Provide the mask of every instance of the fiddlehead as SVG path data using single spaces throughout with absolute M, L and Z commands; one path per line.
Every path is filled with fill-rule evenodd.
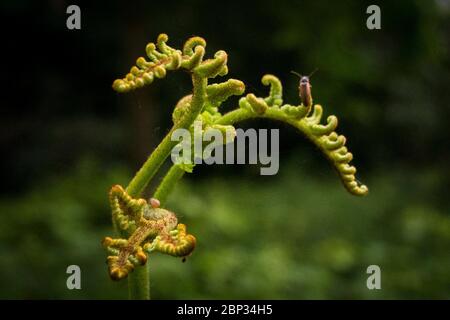
M 282 101 L 282 85 L 278 78 L 272 75 L 265 75 L 262 79 L 263 85 L 270 85 L 270 93 L 268 97 L 264 98 L 258 98 L 253 94 L 249 94 L 245 97 L 240 99 L 239 104 L 241 110 L 232 111 L 220 118 L 216 123 L 225 124 L 232 124 L 238 121 L 256 117 L 268 118 L 281 121 L 290 124 L 296 128 L 318 147 L 337 171 L 342 182 L 346 189 L 351 193 L 355 195 L 366 195 L 369 189 L 364 185 L 358 182 L 355 176 L 356 168 L 349 163 L 353 158 L 353 154 L 345 147 L 346 140 L 345 136 L 336 134 L 335 130 L 338 124 L 338 120 L 336 116 L 332 115 L 327 118 L 326 124 L 321 124 L 323 110 L 321 106 L 316 104 L 312 107 L 301 104 L 297 106 L 287 104 L 281 105 Z
M 213 78 L 219 75 L 226 75 L 228 71 L 227 64 L 227 55 L 225 51 L 217 51 L 213 59 L 208 59 L 203 61 L 206 43 L 204 39 L 197 37 L 190 38 L 185 44 L 182 52 L 167 45 L 168 37 L 166 34 L 159 34 L 156 44 L 152 43 L 147 44 L 146 49 L 147 59 L 143 57 L 139 57 L 136 61 L 136 65 L 132 67 L 130 71 L 124 78 L 113 81 L 113 89 L 121 94 L 151 84 L 155 78 L 161 79 L 165 77 L 168 71 L 175 70 L 182 68 L 192 72 L 202 78 Z
M 186 226 L 183 224 L 178 224 L 178 220 L 174 213 L 165 209 L 159 208 L 159 201 L 155 199 L 151 199 L 149 205 L 145 199 L 134 199 L 128 195 L 126 191 L 119 185 L 114 185 L 110 192 L 110 201 L 114 219 L 122 229 L 127 230 L 132 227 L 132 231 L 131 235 L 128 239 L 122 238 L 114 239 L 110 237 L 105 237 L 102 243 L 109 253 L 107 261 L 111 278 L 115 280 L 119 280 L 126 277 L 135 267 L 143 265 L 147 262 L 148 254 L 155 251 L 178 257 L 185 257 L 191 254 L 195 247 L 196 241 L 195 237 L 186 233 Z M 130 219 L 134 221 L 131 227 Z

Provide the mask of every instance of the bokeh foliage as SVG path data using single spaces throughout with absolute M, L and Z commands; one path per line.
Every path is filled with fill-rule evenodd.
M 156 87 L 119 97 L 110 87 L 113 80 L 126 71 L 147 44 L 162 32 L 168 33 L 178 47 L 190 35 L 200 35 L 208 41 L 208 52 L 224 48 L 229 54 L 230 76 L 246 81 L 248 91 L 261 95 L 266 91 L 259 83 L 262 74 L 273 73 L 283 79 L 286 102 L 298 102 L 297 80 L 288 73 L 293 69 L 305 73 L 320 68 L 312 80 L 314 100 L 329 114 L 339 115 L 341 132 L 347 136 L 362 180 L 371 188 L 367 198 L 349 196 L 319 153 L 287 126 L 281 126 L 281 162 L 278 176 L 260 177 L 256 166 L 198 167 L 177 188 L 168 205 L 198 238 L 198 248 L 185 264 L 157 254 L 150 259 L 153 297 L 163 298 L 449 298 L 450 278 L 450 202 L 446 193 L 450 184 L 449 154 L 450 8 L 447 1 L 382 1 L 382 31 L 370 31 L 365 28 L 367 2 L 300 1 L 296 2 L 261 1 L 256 5 L 228 4 L 218 9 L 212 1 L 193 1 L 161 6 L 156 11 L 151 2 L 138 3 L 132 7 L 119 2 L 108 4 L 82 3 L 82 31 L 70 33 L 65 27 L 65 3 L 53 1 L 46 6 L 7 1 L 0 4 L 11 27 L 20 22 L 22 28 L 5 36 L 5 43 L 15 55 L 9 61 L 20 61 L 17 55 L 33 52 L 31 64 L 18 63 L 10 80 L 13 87 L 3 98 L 1 123 L 2 165 L 0 244 L 0 298 L 126 298 L 126 284 L 109 281 L 100 239 L 111 231 L 107 192 L 113 183 L 126 184 L 170 125 L 172 107 L 190 88 L 187 75 L 172 75 Z M 382 291 L 367 291 L 365 270 L 370 263 L 382 266 Z M 83 281 L 81 291 L 67 291 L 65 268 L 71 264 L 81 265 Z M 249 121 L 243 127 L 279 127 L 266 121 Z

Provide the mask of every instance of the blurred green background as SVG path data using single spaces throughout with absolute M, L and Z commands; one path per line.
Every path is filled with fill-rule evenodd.
M 102 299 L 127 298 L 126 280 L 115 284 L 109 278 L 100 239 L 112 234 L 107 193 L 112 184 L 126 184 L 170 127 L 171 111 L 177 100 L 189 92 L 190 84 L 186 73 L 170 73 L 164 81 L 122 96 L 110 89 L 113 80 L 124 75 L 144 51 L 145 45 L 162 32 L 168 33 L 171 46 L 180 47 L 192 34 L 206 38 L 209 57 L 220 48 L 229 52 L 229 76 L 245 81 L 248 92 L 264 95 L 267 91 L 259 82 L 264 73 L 274 73 L 284 82 L 285 103 L 298 103 L 297 79 L 289 73 L 290 69 L 306 74 L 319 67 L 312 79 L 314 101 L 323 105 L 326 114 L 336 114 L 340 122 L 338 132 L 347 135 L 349 148 L 354 154 L 359 179 L 371 188 L 366 198 L 356 198 L 345 191 L 335 173 L 320 153 L 292 128 L 267 121 L 247 121 L 241 127 L 280 128 L 280 170 L 277 176 L 260 176 L 258 166 L 199 166 L 178 185 L 167 204 L 198 239 L 198 247 L 186 263 L 164 255 L 150 256 L 152 297 L 157 298 L 200 298 L 349 299 L 450 298 L 450 201 L 448 195 L 450 180 L 449 124 L 450 110 L 450 1 L 318 1 L 237 3 L 205 1 L 173 2 L 70 2 L 53 0 L 42 3 L 27 1 L 2 1 L 4 81 L 0 125 L 2 179 L 0 202 L 0 298 Z M 82 30 L 66 30 L 66 6 L 79 3 L 82 13 Z M 82 269 L 82 291 L 66 289 L 66 268 L 75 263 Z M 382 290 L 366 289 L 366 267 L 373 264 L 382 267 Z M 382 14 L 382 30 L 367 30 L 366 25 L 368 4 L 379 4 Z M 228 101 L 224 111 L 237 106 L 237 97 Z

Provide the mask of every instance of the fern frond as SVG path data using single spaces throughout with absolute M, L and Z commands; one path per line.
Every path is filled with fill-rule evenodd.
M 147 60 L 145 57 L 139 57 L 136 61 L 136 65 L 131 68 L 130 71 L 124 78 L 115 80 L 112 86 L 114 90 L 120 93 L 125 93 L 138 88 L 141 88 L 152 83 L 155 78 L 165 78 L 167 71 L 176 70 L 182 68 L 196 74 L 202 78 L 213 78 L 220 74 L 222 76 L 228 74 L 227 61 L 227 55 L 225 51 L 217 51 L 212 59 L 203 60 L 206 44 L 205 40 L 199 37 L 193 37 L 187 40 L 183 48 L 183 51 L 175 49 L 167 45 L 168 37 L 166 34 L 160 34 L 157 39 L 156 43 L 151 43 L 147 44 L 146 49 Z
M 147 256 L 146 252 L 157 251 L 171 255 L 184 257 L 192 253 L 196 242 L 195 237 L 186 233 L 186 227 L 182 224 L 178 224 L 178 220 L 173 212 L 158 207 L 159 201 L 155 199 L 151 199 L 153 204 L 157 207 L 148 204 L 146 200 L 142 199 L 134 199 L 119 185 L 114 185 L 110 192 L 110 200 L 112 211 L 113 219 L 116 225 L 126 229 L 130 234 L 128 239 L 122 238 L 114 239 L 110 237 L 105 237 L 102 242 L 103 247 L 105 247 L 109 254 L 107 261 L 111 278 L 115 280 L 119 280 L 126 277 L 137 266 L 144 265 L 147 261 Z M 132 218 L 134 223 L 134 229 L 129 229 L 130 218 Z M 152 247 L 152 251 L 147 249 Z
M 338 135 L 335 131 L 338 124 L 338 120 L 336 116 L 332 115 L 328 117 L 325 124 L 321 122 L 323 111 L 322 107 L 316 104 L 313 108 L 301 104 L 297 106 L 287 104 L 281 105 L 282 101 L 282 85 L 279 79 L 272 75 L 265 75 L 262 79 L 262 84 L 270 86 L 270 92 L 268 97 L 260 98 L 251 93 L 240 99 L 239 103 L 240 109 L 232 111 L 217 120 L 217 124 L 233 124 L 236 122 L 251 118 L 268 118 L 284 122 L 289 124 L 296 128 L 318 147 L 330 162 L 339 174 L 340 179 L 347 190 L 354 195 L 365 195 L 369 192 L 367 186 L 359 183 L 355 176 L 356 168 L 349 164 L 353 158 L 353 154 L 345 147 L 346 139 L 343 135 Z

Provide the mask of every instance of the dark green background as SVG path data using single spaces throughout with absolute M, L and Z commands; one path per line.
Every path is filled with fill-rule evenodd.
M 125 185 L 170 127 L 171 111 L 177 100 L 190 91 L 189 77 L 183 72 L 173 73 L 149 87 L 122 96 L 111 89 L 113 80 L 124 75 L 144 51 L 145 45 L 163 31 L 170 36 L 169 44 L 179 48 L 192 34 L 206 38 L 208 56 L 222 48 L 229 53 L 229 76 L 246 82 L 248 93 L 267 94 L 259 79 L 266 73 L 276 74 L 284 83 L 285 103 L 298 104 L 297 79 L 288 72 L 292 69 L 306 74 L 319 67 L 312 79 L 314 101 L 339 118 L 338 132 L 347 135 L 349 148 L 354 154 L 359 177 L 371 190 L 366 198 L 357 198 L 346 193 L 335 173 L 320 153 L 292 128 L 267 121 L 248 121 L 242 127 L 281 128 L 280 172 L 275 176 L 260 176 L 258 166 L 200 166 L 184 178 L 171 197 L 168 206 L 198 239 L 198 247 L 186 263 L 161 254 L 150 256 L 152 297 L 157 298 L 284 298 L 292 299 L 339 298 L 450 298 L 449 132 L 450 100 L 450 1 L 260 1 L 256 3 L 203 1 L 79 2 L 82 12 L 82 30 L 67 31 L 65 10 L 71 1 L 1 1 L 2 21 L 3 80 L 0 125 L 2 183 L 0 201 L 0 298 L 126 298 L 126 282 L 110 282 L 100 239 L 113 233 L 106 194 L 113 183 Z M 366 267 L 374 263 L 382 267 L 382 291 L 366 289 Z M 72 263 L 82 268 L 82 290 L 67 290 L 65 270 Z M 367 5 L 378 4 L 382 11 L 382 30 L 366 29 Z M 237 106 L 237 97 L 226 103 L 225 111 Z

